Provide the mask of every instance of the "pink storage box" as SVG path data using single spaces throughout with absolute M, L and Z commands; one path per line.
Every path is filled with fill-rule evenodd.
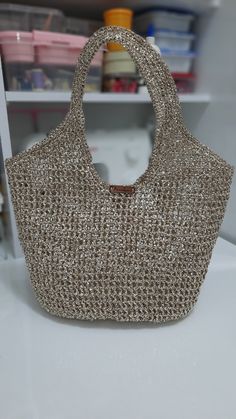
M 83 36 L 72 35 L 66 34 L 56 33 L 41 31 L 33 31 L 33 38 L 35 47 L 36 59 L 37 64 L 58 64 L 63 65 L 74 66 L 88 38 Z M 95 56 L 92 62 L 93 66 L 102 66 L 102 52 L 100 49 Z
M 34 53 L 33 36 L 31 32 L 11 31 L 2 31 L 0 34 L 0 41 L 2 54 L 5 62 L 8 63 L 15 62 L 34 63 Z

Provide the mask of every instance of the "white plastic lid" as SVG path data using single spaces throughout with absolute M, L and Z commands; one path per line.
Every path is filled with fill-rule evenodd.
M 192 33 L 182 32 L 167 30 L 162 29 L 160 30 L 156 30 L 155 33 L 157 36 L 158 37 L 178 38 L 185 39 L 194 39 L 195 37 L 196 36 Z

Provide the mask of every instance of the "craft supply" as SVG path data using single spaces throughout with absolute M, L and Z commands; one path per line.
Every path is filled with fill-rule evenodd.
M 154 35 L 154 28 L 152 24 L 150 24 L 147 31 L 147 35 L 146 40 L 152 47 L 156 52 L 157 54 L 161 55 L 161 52 L 159 47 L 156 43 L 156 39 Z M 147 87 L 143 79 L 144 78 L 140 78 L 138 85 L 138 93 L 145 94 L 149 93 L 148 92 Z
M 45 86 L 44 75 L 44 73 L 42 69 L 38 68 L 39 69 L 32 69 L 31 73 L 32 83 L 32 89 L 37 91 L 44 90 Z
M 107 10 L 103 13 L 104 21 L 105 26 L 113 25 L 123 27 L 129 29 L 131 29 L 132 25 L 133 12 L 131 9 L 123 8 L 115 8 Z M 111 51 L 123 51 L 124 49 L 120 44 L 109 42 L 108 45 L 108 50 Z
M 146 40 L 158 54 L 161 54 L 161 52 L 159 47 L 157 43 L 157 40 L 155 36 L 155 32 L 154 28 L 152 24 L 150 24 L 147 31 L 147 35 Z
M 127 51 L 116 51 L 114 52 L 106 52 L 104 55 L 104 59 L 103 74 L 107 75 L 109 74 L 110 75 L 120 73 L 135 74 L 136 72 L 136 67 L 134 62 L 132 58 Z

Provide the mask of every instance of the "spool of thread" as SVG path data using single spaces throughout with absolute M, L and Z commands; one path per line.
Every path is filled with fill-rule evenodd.
M 33 90 L 40 91 L 45 89 L 45 80 L 44 73 L 42 69 L 38 68 L 39 69 L 32 69 L 31 74 L 32 82 L 32 86 Z
M 133 60 L 127 51 L 117 51 L 113 52 L 106 52 L 104 56 L 104 65 L 103 72 L 105 75 L 117 73 L 122 73 L 135 74 L 136 72 L 136 68 L 135 64 Z
M 110 25 L 115 26 L 119 26 L 124 27 L 131 30 L 132 24 L 133 11 L 131 9 L 125 8 L 114 8 L 105 11 L 103 17 L 104 15 L 104 22 L 105 26 L 109 26 Z M 108 49 L 111 51 L 117 51 L 126 50 L 120 44 L 109 42 L 108 45 Z

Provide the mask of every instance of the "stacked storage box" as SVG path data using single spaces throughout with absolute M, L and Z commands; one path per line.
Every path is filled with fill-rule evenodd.
M 3 2 L 0 6 L 0 51 L 2 58 L 6 85 L 6 89 L 11 90 L 70 90 L 71 86 L 76 62 L 84 45 L 88 37 L 65 34 L 63 30 L 68 29 L 68 25 L 74 28 L 78 28 L 78 33 L 92 29 L 92 21 L 76 19 L 73 21 L 66 19 L 63 13 L 56 9 L 18 5 Z M 99 51 L 92 62 L 87 80 L 86 91 L 100 91 L 101 79 L 102 58 L 103 52 Z M 99 25 L 97 21 L 94 27 L 96 29 Z
M 57 34 L 39 31 L 33 31 L 33 35 L 35 46 L 35 59 L 37 66 L 44 72 L 46 83 L 50 83 L 49 89 L 57 90 L 71 90 L 75 66 L 75 65 L 82 49 L 87 41 L 87 38 L 83 36 L 64 34 Z M 92 61 L 86 83 L 85 91 L 89 92 L 100 91 L 101 87 L 102 65 L 103 52 L 100 49 L 95 55 Z
M 66 17 L 65 20 L 65 32 L 70 34 L 79 35 L 84 35 L 82 36 L 90 37 L 99 27 L 103 26 L 103 22 L 101 21 L 87 19 L 83 19 L 74 17 Z
M 193 50 L 193 44 L 195 36 L 191 31 L 192 24 L 194 20 L 195 16 L 190 13 L 179 12 L 167 10 L 152 9 L 141 14 L 135 18 L 135 30 L 142 35 L 145 36 L 151 31 L 153 36 L 155 36 L 157 45 L 159 46 L 162 56 L 166 62 L 176 82 L 177 88 L 179 92 L 184 93 L 192 92 L 194 88 L 194 81 L 195 77 L 193 73 L 192 73 L 193 61 L 196 54 Z
M 60 11 L 56 9 L 47 8 L 31 6 L 27 6 L 8 3 L 2 3 L 0 6 L 0 31 L 26 31 L 28 32 L 34 29 L 50 31 L 58 32 L 62 32 L 64 29 L 64 14 Z
M 50 90 L 70 90 L 73 78 L 75 65 L 81 51 L 87 40 L 87 37 L 59 33 L 40 31 L 25 32 L 9 31 L 4 31 L 0 33 L 0 39 L 1 51 L 3 58 L 6 86 L 7 90 L 33 90 L 37 91 Z M 85 91 L 100 91 L 101 78 L 102 58 L 103 54 L 101 49 L 95 56 L 91 64 Z

